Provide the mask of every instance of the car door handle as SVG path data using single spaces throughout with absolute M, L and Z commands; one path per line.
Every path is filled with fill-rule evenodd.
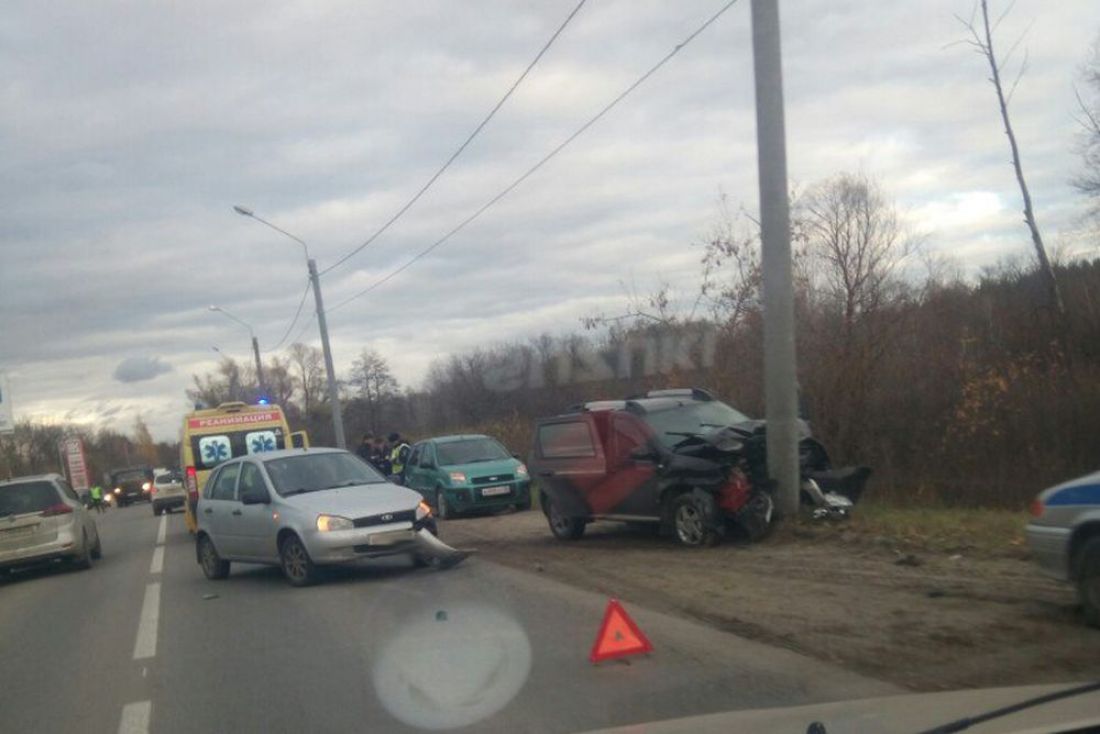
M 204 513 L 208 515 L 213 514 L 213 510 L 210 508 L 205 508 L 204 511 Z
M 231 514 L 235 516 L 241 516 L 243 512 L 239 509 L 234 509 Z

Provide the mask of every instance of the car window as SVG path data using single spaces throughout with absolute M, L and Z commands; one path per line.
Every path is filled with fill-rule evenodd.
M 166 474 L 160 474 L 155 477 L 155 484 L 162 485 L 169 484 L 173 482 L 173 478 L 171 474 L 164 473 Z
M 417 444 L 413 449 L 408 463 L 412 466 L 419 466 L 420 459 L 422 453 L 423 445 Z
M 287 496 L 339 487 L 375 484 L 387 484 L 386 479 L 375 469 L 352 454 L 345 452 L 326 452 L 305 454 L 266 461 L 264 465 L 275 491 L 282 496 Z
M 573 421 L 552 423 L 541 426 L 538 431 L 539 454 L 547 458 L 586 457 L 595 456 L 595 449 L 590 429 L 586 421 Z
M 232 464 L 224 467 L 219 473 L 209 493 L 209 499 L 218 500 L 233 500 L 235 496 L 236 481 L 240 470 L 240 464 Z
M 616 415 L 613 420 L 612 427 L 612 455 L 611 459 L 614 465 L 620 465 L 629 460 L 632 451 L 647 446 L 650 435 L 643 424 L 626 415 Z
M 435 468 L 436 463 L 435 458 L 435 451 L 434 446 L 430 443 L 426 443 L 423 448 L 423 452 L 421 456 L 421 466 L 427 468 Z
M 257 466 L 249 462 L 241 465 L 240 476 L 238 487 L 238 497 L 242 496 L 245 492 L 250 492 L 254 494 L 266 494 L 266 486 L 263 480 L 262 474 Z
M 482 437 L 445 442 L 438 445 L 439 463 L 445 466 L 459 465 L 507 459 L 511 456 L 498 442 L 490 438 Z
M 0 487 L 0 517 L 7 515 L 17 515 L 42 511 L 58 502 L 60 498 L 58 492 L 53 482 L 46 480 L 39 480 L 12 484 Z
M 79 502 L 80 500 L 77 494 L 68 482 L 68 481 L 61 479 L 57 482 L 65 496 L 72 500 Z

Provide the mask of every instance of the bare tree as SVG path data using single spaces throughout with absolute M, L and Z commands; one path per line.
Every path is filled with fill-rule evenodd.
M 966 28 L 970 37 L 963 42 L 986 59 L 991 71 L 990 81 L 995 88 L 999 109 L 1005 132 L 1009 142 L 1015 174 L 1023 200 L 1025 221 L 1029 229 L 1040 267 L 1046 280 L 1051 304 L 1064 321 L 1065 308 L 1057 281 L 1046 251 L 1033 209 L 1030 193 L 1023 171 L 1019 148 L 1009 115 L 1009 105 L 1014 92 L 1027 68 L 1026 51 L 1017 73 L 1006 94 L 1002 78 L 1002 73 L 1022 41 L 1022 35 L 1010 48 L 1002 61 L 997 58 L 993 37 L 997 28 L 1011 10 L 1012 4 L 991 25 L 989 15 L 988 0 L 978 0 L 968 20 L 955 16 Z M 976 19 L 980 9 L 981 21 L 980 27 Z
M 365 349 L 354 362 L 352 368 L 351 384 L 357 388 L 360 396 L 365 400 L 371 432 L 377 433 L 379 408 L 383 401 L 396 395 L 398 390 L 398 381 L 393 377 L 386 359 L 373 350 Z
M 1100 217 L 1100 37 L 1092 47 L 1091 58 L 1082 71 L 1082 77 L 1086 90 L 1085 95 L 1075 88 L 1079 111 L 1078 121 L 1082 129 L 1080 146 L 1083 165 L 1083 170 L 1074 180 L 1074 184 L 1083 194 L 1091 199 L 1094 205 L 1094 213 Z
M 301 396 L 303 413 L 308 416 L 318 404 L 327 400 L 326 379 L 321 351 L 315 347 L 299 343 L 293 343 L 289 348 L 289 367 L 295 382 L 295 387 Z

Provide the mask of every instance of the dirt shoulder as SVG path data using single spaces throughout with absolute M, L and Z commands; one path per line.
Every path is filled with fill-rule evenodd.
M 1058 682 L 1100 678 L 1100 631 L 1084 627 L 1072 587 L 1043 577 L 1015 544 L 1006 557 L 963 548 L 919 550 L 850 529 L 787 530 L 756 546 L 726 545 L 704 550 L 682 549 L 666 538 L 613 523 L 593 523 L 580 541 L 566 543 L 552 538 L 541 511 L 443 521 L 440 536 L 456 546 L 477 548 L 484 558 L 515 568 L 545 574 L 563 582 L 657 610 L 699 620 L 732 633 L 790 649 L 916 690 Z

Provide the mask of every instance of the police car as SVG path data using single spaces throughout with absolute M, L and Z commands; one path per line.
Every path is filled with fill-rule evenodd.
M 1044 490 L 1031 504 L 1032 519 L 1027 526 L 1027 535 L 1033 556 L 1043 571 L 1057 578 L 1075 583 L 1078 587 L 1086 621 L 1091 626 L 1100 627 L 1100 471 Z

